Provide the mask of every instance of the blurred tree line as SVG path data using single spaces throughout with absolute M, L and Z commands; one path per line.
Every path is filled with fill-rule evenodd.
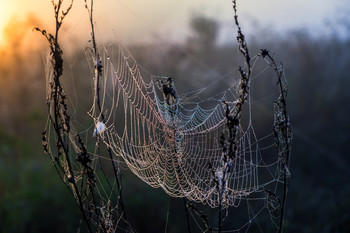
M 267 48 L 279 60 L 283 61 L 289 87 L 288 106 L 294 137 L 292 152 L 291 169 L 292 177 L 287 202 L 286 225 L 285 232 L 347 232 L 350 227 L 350 160 L 346 146 L 350 138 L 349 107 L 350 95 L 347 89 L 350 85 L 350 32 L 347 37 L 340 38 L 335 35 L 330 37 L 313 37 L 305 30 L 299 30 L 280 35 L 270 29 L 263 29 L 248 37 L 251 54 L 257 54 L 261 48 Z M 45 78 L 40 50 L 10 54 L 6 51 L 0 51 L 3 57 L 0 64 L 0 232 L 73 232 L 84 229 L 80 221 L 80 214 L 73 200 L 59 179 L 49 160 L 43 153 L 41 143 L 41 133 L 46 123 L 45 88 Z M 233 43 L 220 44 L 217 42 L 220 24 L 214 20 L 197 15 L 191 22 L 191 36 L 181 44 L 158 40 L 150 44 L 128 45 L 129 49 L 139 63 L 151 74 L 173 76 L 178 92 L 184 92 L 204 87 L 226 75 L 234 77 L 234 68 L 243 63 L 236 47 L 235 35 L 231 35 Z M 153 190 L 125 169 L 123 179 L 126 208 L 131 224 L 140 232 L 164 232 L 167 212 L 170 211 L 168 232 L 181 232 L 185 226 L 185 219 L 180 200 L 168 198 L 162 190 Z M 91 119 L 80 121 L 79 115 L 85 115 L 89 108 L 92 100 L 85 95 L 91 91 L 89 68 L 83 51 L 76 51 L 74 64 L 66 58 L 64 83 L 70 98 L 72 113 L 84 128 L 92 125 Z M 264 107 L 271 108 L 273 103 L 263 99 L 270 87 L 276 84 L 261 77 L 262 82 L 251 91 L 256 91 L 255 101 L 263 102 L 255 115 L 264 115 Z M 272 125 L 263 118 L 255 120 L 257 130 L 272 131 Z M 231 85 L 232 79 L 225 78 L 206 91 L 213 94 L 223 86 Z M 257 70 L 261 69 L 257 63 Z

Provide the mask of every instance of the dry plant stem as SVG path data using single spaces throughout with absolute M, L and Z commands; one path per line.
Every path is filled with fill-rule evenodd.
M 227 152 L 226 145 L 227 140 L 223 134 L 223 145 L 223 157 L 224 167 L 223 174 L 221 180 L 217 180 L 219 195 L 219 201 L 218 232 L 220 233 L 222 229 L 222 224 L 223 220 L 222 216 L 223 206 L 223 198 L 226 182 L 230 167 L 229 162 L 234 160 L 236 156 L 238 150 L 237 139 L 238 130 L 240 122 L 241 114 L 243 106 L 247 99 L 249 94 L 249 83 L 252 71 L 250 61 L 250 57 L 248 48 L 245 36 L 242 31 L 238 20 L 237 7 L 236 0 L 232 0 L 233 5 L 235 25 L 237 26 L 237 36 L 236 38 L 239 44 L 239 49 L 245 60 L 246 66 L 246 71 L 241 67 L 239 67 L 240 80 L 239 87 L 240 89 L 239 96 L 236 102 L 233 110 L 230 110 L 228 105 L 225 101 L 224 103 L 226 106 L 226 126 L 228 133 L 228 143 L 229 147 Z
M 97 69 L 97 80 L 96 93 L 97 99 L 96 99 L 99 112 L 101 115 L 102 120 L 104 120 L 104 116 L 102 112 L 101 113 L 101 108 L 99 94 L 100 90 L 99 83 L 101 73 L 100 71 L 102 67 L 97 48 L 97 43 L 96 43 L 94 26 L 93 17 L 93 0 L 91 0 L 90 4 L 90 9 L 88 8 L 87 1 L 85 0 L 85 6 L 89 13 L 89 17 L 90 21 L 92 42 L 93 46 L 93 50 L 95 58 L 96 65 L 95 69 Z
M 61 174 L 62 172 L 64 176 L 65 174 L 65 178 L 68 179 L 63 168 L 60 163 L 58 157 L 55 157 L 50 151 L 48 146 L 47 135 L 47 131 L 45 130 L 42 134 L 42 143 L 44 148 L 44 152 L 49 155 L 53 165 L 56 170 L 56 171 L 59 176 L 59 177 L 64 184 L 72 195 L 73 197 L 74 195 L 74 194 L 69 185 L 65 182 L 64 178 Z M 50 120 L 51 122 L 51 118 L 49 116 Z
M 202 233 L 209 232 L 213 232 L 213 230 L 209 223 L 209 220 L 206 214 L 205 214 L 195 206 L 195 205 L 188 202 L 186 202 L 186 204 L 187 208 L 193 210 L 196 215 L 201 219 L 204 224 L 206 228 L 206 230 Z
M 83 181 L 87 178 L 87 182 L 81 182 L 81 186 L 80 190 L 83 195 L 84 191 L 84 183 L 86 187 L 87 186 L 85 189 L 85 196 L 88 201 L 89 191 L 90 193 L 92 198 L 94 211 L 96 215 L 100 218 L 101 214 L 97 207 L 98 207 L 95 195 L 95 187 L 96 181 L 94 171 L 92 167 L 88 164 L 92 162 L 88 155 L 87 149 L 86 148 L 79 134 L 78 133 L 77 138 L 78 141 L 81 146 L 80 148 L 80 152 L 76 159 L 83 167 L 82 177 L 81 180 Z M 102 225 L 103 231 L 106 232 L 104 225 Z
M 58 166 L 64 175 L 72 185 L 72 191 L 64 180 L 60 173 L 59 176 L 77 200 L 81 213 L 82 211 L 83 218 L 87 225 L 89 232 L 92 232 L 89 219 L 87 217 L 84 211 L 84 206 L 81 195 L 77 186 L 69 153 L 70 118 L 68 114 L 67 104 L 65 103 L 66 98 L 64 91 L 61 85 L 60 78 L 63 73 L 63 66 L 62 51 L 58 42 L 59 31 L 62 25 L 64 19 L 71 9 L 73 4 L 73 0 L 66 11 L 61 11 L 63 0 L 59 0 L 57 4 L 52 0 L 52 4 L 54 8 L 56 28 L 55 31 L 55 36 L 52 35 L 43 30 L 36 28 L 35 29 L 43 34 L 49 43 L 51 52 L 51 62 L 53 69 L 53 82 L 50 83 L 50 95 L 47 100 L 49 119 L 53 126 L 57 139 L 56 145 L 57 147 L 57 156 L 53 156 L 48 149 L 46 142 L 43 140 L 44 150 L 49 153 L 53 162 L 58 165 Z M 65 171 L 61 164 L 60 157 L 63 154 L 68 167 L 68 171 Z M 55 165 L 56 170 L 59 172 L 57 168 Z M 51 105 L 53 100 L 53 106 Z
M 242 108 L 248 97 L 249 93 L 249 85 L 251 74 L 251 70 L 252 70 L 250 62 L 250 57 L 246 40 L 244 35 L 242 32 L 238 19 L 237 11 L 236 6 L 236 0 L 232 0 L 233 4 L 235 23 L 238 29 L 237 41 L 239 42 L 239 48 L 245 60 L 246 64 L 246 73 L 241 66 L 239 67 L 240 79 L 240 91 L 238 100 L 236 102 L 233 116 L 230 116 L 234 119 L 230 119 L 234 127 L 230 127 L 233 131 L 230 130 L 230 141 L 229 156 L 232 160 L 236 154 L 238 149 L 237 144 L 237 131 L 239 124 L 241 116 Z M 226 116 L 228 117 L 228 113 Z
M 283 145 L 278 143 L 279 148 L 282 159 L 282 163 L 284 171 L 283 180 L 283 195 L 281 207 L 281 212 L 278 233 L 281 233 L 283 230 L 283 226 L 285 211 L 286 201 L 290 176 L 288 167 L 289 167 L 290 156 L 291 150 L 290 146 L 292 137 L 290 126 L 289 116 L 287 112 L 286 101 L 286 95 L 287 91 L 282 81 L 283 69 L 283 65 L 281 64 L 282 68 L 279 70 L 275 61 L 271 55 L 269 54 L 267 50 L 261 50 L 261 56 L 270 60 L 270 64 L 273 68 L 276 74 L 278 79 L 278 83 L 280 91 L 280 96 L 277 102 L 278 106 L 282 111 L 284 121 L 281 126 L 282 130 Z M 275 134 L 278 133 L 275 128 Z
M 282 70 L 279 71 L 277 65 L 275 61 L 271 56 L 270 54 L 267 54 L 267 57 L 271 60 L 273 68 L 276 73 L 278 77 L 278 83 L 280 91 L 280 101 L 282 105 L 282 111 L 283 115 L 286 120 L 284 127 L 290 131 L 290 127 L 289 116 L 287 112 L 286 103 L 286 89 L 283 84 L 282 80 L 283 70 L 283 66 L 281 63 L 282 67 Z M 284 168 L 288 168 L 289 167 L 290 153 L 291 152 L 290 147 L 290 142 L 287 141 L 289 137 L 287 134 L 285 138 L 286 148 L 286 157 L 284 162 L 287 167 Z
M 103 71 L 101 62 L 97 47 L 97 43 L 96 42 L 94 26 L 93 17 L 93 0 L 90 1 L 90 10 L 87 4 L 87 0 L 85 0 L 85 6 L 89 13 L 90 22 L 91 28 L 91 35 L 92 39 L 93 49 L 96 65 L 95 69 L 97 70 L 96 75 L 96 102 L 100 116 L 101 116 L 101 120 L 104 121 L 105 119 L 103 112 L 101 111 L 100 96 L 100 84 L 99 86 L 101 76 Z M 121 206 L 124 216 L 125 221 L 127 222 L 127 218 L 123 200 L 122 195 L 122 185 L 121 178 L 119 170 L 119 164 L 116 165 L 112 155 L 112 152 L 110 147 L 111 146 L 107 146 L 107 150 L 112 163 L 113 170 L 117 185 L 119 196 L 119 202 Z M 109 140 L 110 139 L 106 138 L 107 144 L 110 145 Z

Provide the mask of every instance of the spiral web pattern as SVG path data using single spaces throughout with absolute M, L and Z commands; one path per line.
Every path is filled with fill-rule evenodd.
M 237 83 L 223 92 L 196 102 L 196 98 L 203 90 L 181 95 L 177 93 L 173 80 L 167 77 L 149 76 L 149 82 L 144 80 L 141 68 L 126 48 L 119 44 L 111 57 L 107 48 L 103 49 L 102 63 L 105 65 L 102 79 L 98 87 L 95 79 L 95 87 L 100 89 L 101 110 L 100 112 L 95 100 L 90 113 L 96 125 L 103 121 L 106 129 L 99 132 L 99 136 L 112 150 L 115 156 L 122 157 L 130 170 L 146 183 L 155 188 L 161 187 L 168 194 L 173 197 L 182 197 L 214 207 L 222 206 L 238 206 L 242 199 L 254 198 L 251 194 L 264 192 L 264 187 L 278 179 L 277 161 L 274 161 L 267 166 L 262 159 L 257 137 L 253 127 L 251 113 L 251 103 L 249 97 L 247 102 L 248 110 L 248 120 L 246 126 L 239 125 L 237 149 L 237 156 L 231 161 L 227 176 L 223 178 L 224 164 L 222 160 L 223 149 L 220 145 L 220 138 L 226 128 L 225 107 L 223 101 L 232 105 L 232 112 L 238 95 Z M 259 175 L 260 169 L 267 169 L 268 175 L 264 174 L 263 179 Z M 220 202 L 220 190 L 223 190 L 223 198 Z M 101 119 L 99 112 L 104 113 L 104 119 Z M 224 178 L 225 182 L 214 182 L 215 180 L 222 181 Z

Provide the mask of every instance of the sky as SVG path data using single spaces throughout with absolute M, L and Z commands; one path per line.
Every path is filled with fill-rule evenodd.
M 185 38 L 188 32 L 188 24 L 192 15 L 205 15 L 216 20 L 222 24 L 224 28 L 233 28 L 233 13 L 231 0 L 128 0 L 95 0 L 95 16 L 97 35 L 100 40 L 106 41 L 116 36 L 125 41 L 142 41 L 156 37 L 177 41 Z M 248 34 L 257 28 L 271 27 L 278 32 L 284 32 L 300 28 L 307 28 L 314 34 L 318 36 L 329 33 L 337 20 L 344 20 L 350 11 L 350 7 L 346 0 L 238 0 L 238 9 L 241 23 Z M 0 0 L 0 46 L 4 47 L 12 39 L 10 31 L 24 25 L 40 26 L 52 31 L 54 25 L 52 4 L 50 0 Z M 75 0 L 73 8 L 66 20 L 64 31 L 67 35 L 67 40 L 76 41 L 80 38 L 89 38 L 88 14 L 85 9 L 83 0 Z M 34 24 L 27 24 L 28 20 Z

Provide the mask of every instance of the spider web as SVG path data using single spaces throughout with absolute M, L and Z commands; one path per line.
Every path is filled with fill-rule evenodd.
M 100 88 L 101 97 L 101 111 L 99 111 L 95 101 L 89 113 L 96 125 L 103 123 L 105 127 L 98 135 L 113 152 L 116 157 L 121 157 L 131 171 L 146 183 L 155 188 L 161 187 L 167 194 L 173 197 L 185 197 L 191 201 L 200 202 L 211 207 L 226 206 L 238 206 L 242 199 L 250 199 L 253 193 L 264 193 L 266 187 L 279 179 L 280 171 L 277 165 L 279 158 L 277 157 L 267 165 L 262 156 L 263 148 L 259 148 L 259 142 L 253 126 L 251 98 L 247 101 L 248 108 L 244 126 L 241 122 L 238 127 L 237 154 L 229 164 L 229 169 L 224 179 L 223 149 L 220 145 L 222 136 L 226 129 L 226 102 L 230 107 L 230 113 L 234 111 L 234 104 L 239 95 L 239 81 L 232 81 L 233 85 L 218 94 L 204 98 L 199 96 L 203 93 L 203 89 L 187 93 L 179 94 L 176 89 L 174 80 L 167 77 L 150 75 L 140 67 L 128 50 L 122 44 L 117 44 L 112 56 L 106 47 L 103 48 L 102 61 L 104 65 L 104 74 L 98 87 L 96 79 L 94 84 L 95 88 Z M 220 190 L 224 192 L 223 199 L 220 203 Z M 89 57 L 92 64 L 96 64 L 93 57 Z M 104 114 L 104 120 L 99 112 Z M 259 198 L 267 199 L 265 195 Z M 263 176 L 258 175 L 263 171 Z M 272 138 L 272 134 L 266 136 Z M 94 99 L 98 98 L 95 93 Z
M 64 87 L 73 86 L 72 94 L 68 96 L 73 108 L 71 129 L 69 137 L 72 149 L 78 153 L 82 150 L 75 139 L 78 134 L 89 147 L 87 152 L 91 157 L 96 180 L 96 193 L 102 202 L 97 204 L 105 225 L 115 230 L 120 229 L 133 232 L 131 228 L 121 228 L 119 221 L 124 219 L 122 215 L 118 215 L 120 206 L 114 203 L 113 199 L 119 199 L 115 192 L 118 185 L 114 177 L 107 174 L 111 162 L 120 162 L 143 181 L 154 188 L 161 188 L 171 197 L 183 197 L 191 201 L 201 203 L 211 209 L 222 206 L 226 209 L 233 207 L 244 215 L 243 220 L 232 223 L 225 232 L 245 232 L 250 228 L 253 220 L 263 213 L 267 214 L 274 226 L 278 228 L 280 205 L 278 194 L 283 175 L 282 162 L 283 158 L 274 152 L 275 140 L 273 133 L 259 135 L 253 126 L 258 117 L 254 115 L 255 100 L 251 96 L 257 89 L 253 87 L 252 83 L 259 85 L 260 79 L 269 67 L 266 63 L 263 67 L 254 68 L 262 56 L 254 56 L 252 60 L 254 74 L 249 81 L 250 92 L 246 102 L 242 118 L 237 127 L 237 154 L 228 162 L 224 160 L 223 135 L 227 134 L 227 110 L 231 115 L 235 110 L 236 102 L 240 95 L 241 85 L 239 77 L 234 77 L 232 71 L 224 77 L 231 83 L 223 88 L 215 87 L 221 79 L 217 80 L 203 88 L 185 93 L 178 91 L 176 87 L 176 81 L 168 77 L 153 75 L 139 65 L 126 47 L 117 43 L 101 47 L 101 61 L 97 62 L 91 50 L 86 50 L 86 56 L 91 69 L 95 71 L 92 81 L 92 100 L 88 101 L 91 108 L 87 113 L 94 123 L 86 129 L 86 111 L 77 95 L 78 84 L 72 79 L 73 83 L 65 83 Z M 189 205 L 189 211 L 198 228 L 204 232 L 199 212 L 193 205 Z M 100 140 L 113 152 L 114 159 L 103 156 L 99 148 Z M 73 164 L 77 182 L 83 182 L 82 167 L 78 164 Z M 46 69 L 47 85 L 52 83 L 52 68 L 48 60 Z M 49 123 L 46 128 L 52 145 L 56 140 Z M 277 108 L 269 113 L 276 123 L 279 112 Z M 96 80 L 98 69 L 102 69 L 103 65 L 102 79 Z M 206 94 L 212 86 L 219 90 L 213 94 Z M 47 86 L 47 96 L 51 96 L 51 88 Z M 97 213 L 87 210 L 98 218 L 102 218 Z M 264 93 L 257 101 L 263 101 L 265 97 Z M 70 68 L 73 69 L 75 62 L 70 62 Z M 269 93 L 275 97 L 278 93 Z M 112 220 L 117 216 L 118 222 Z M 100 227 L 97 221 L 94 226 Z M 55 150 L 53 145 L 49 150 Z

